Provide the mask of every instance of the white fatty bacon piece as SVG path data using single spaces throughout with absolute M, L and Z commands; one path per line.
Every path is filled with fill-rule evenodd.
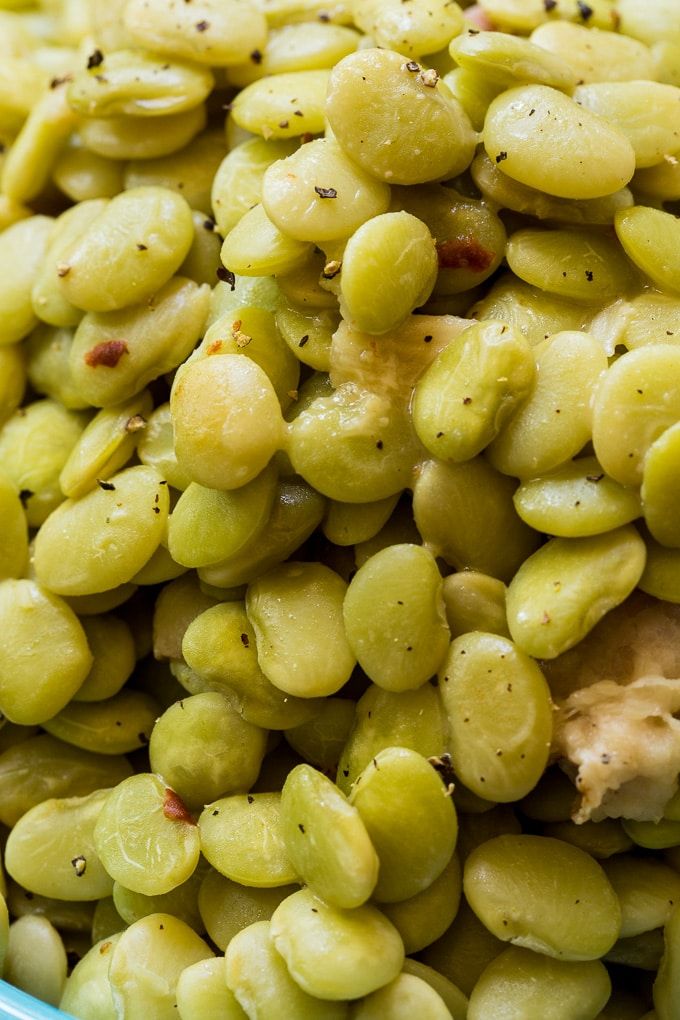
M 553 754 L 574 778 L 581 799 L 573 821 L 600 820 L 607 817 L 659 821 L 665 806 L 677 790 L 680 767 L 680 721 L 674 717 L 680 713 L 680 608 L 637 594 L 605 618 L 578 647 L 544 666 L 556 701 Z

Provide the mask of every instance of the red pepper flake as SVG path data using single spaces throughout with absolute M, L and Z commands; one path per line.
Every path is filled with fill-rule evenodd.
M 212 355 L 220 353 L 222 349 L 224 341 L 221 339 L 217 339 L 208 345 L 206 352 L 208 355 Z
M 177 793 L 169 788 L 165 789 L 163 808 L 163 813 L 166 818 L 187 823 L 192 825 L 196 825 L 195 819 Z
M 465 396 L 463 399 L 462 403 L 467 406 L 468 405 L 472 403 L 472 398 L 469 396 Z
M 101 342 L 84 355 L 84 359 L 86 364 L 91 367 L 103 366 L 113 368 L 117 365 L 120 359 L 124 354 L 129 353 L 128 345 L 125 340 L 114 339 Z
M 209 22 L 205 20 L 201 20 L 195 24 L 196 31 L 200 33 L 205 32 L 209 27 Z
M 592 282 L 594 276 L 593 271 L 585 269 L 585 276 L 588 282 Z
M 298 345 L 298 347 L 302 348 L 306 345 L 309 340 L 309 336 L 310 335 L 306 334 L 299 340 Z
M 104 56 L 100 49 L 95 49 L 91 55 L 88 58 L 86 66 L 87 70 L 93 69 L 98 67 L 104 62 Z
M 436 244 L 439 267 L 455 269 L 462 268 L 470 269 L 475 272 L 482 272 L 488 269 L 495 257 L 495 253 L 484 248 L 476 238 L 468 236 L 445 240 Z
M 337 190 L 331 187 L 327 188 L 315 186 L 314 190 L 321 199 L 333 199 L 337 198 Z
M 227 268 L 219 267 L 216 271 L 217 278 L 221 281 L 229 284 L 232 292 L 235 290 L 235 274 Z
M 245 632 L 241 633 L 240 638 L 242 643 L 245 648 L 249 648 L 250 643 L 249 640 L 249 635 Z
M 496 155 L 495 159 L 496 165 L 503 161 L 507 160 L 508 156 L 507 151 L 501 151 Z

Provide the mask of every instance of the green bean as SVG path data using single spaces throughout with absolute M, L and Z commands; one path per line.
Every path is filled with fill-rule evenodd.
M 140 50 L 118 49 L 108 55 L 105 62 L 78 72 L 67 87 L 68 102 L 76 112 L 88 117 L 105 118 L 128 115 L 138 118 L 159 117 L 186 112 L 199 105 L 211 90 L 214 80 L 209 70 L 178 60 L 171 62 L 158 55 Z
M 131 774 L 131 768 L 124 758 L 102 756 L 67 745 L 47 734 L 39 734 L 3 751 L 0 757 L 0 820 L 6 825 L 13 826 L 26 811 L 46 800 L 70 795 L 85 796 L 103 788 L 113 786 Z
M 272 940 L 269 922 L 265 920 L 248 925 L 230 942 L 226 955 L 226 984 L 244 1010 L 244 1015 L 259 1016 L 264 1020 L 273 1019 L 282 1012 L 288 1016 L 298 1017 L 302 1020 L 344 1020 L 347 1016 L 347 1004 L 323 1001 L 308 993 L 292 976 Z
M 659 1020 L 676 1020 L 678 999 L 677 992 L 680 985 L 680 974 L 678 970 L 678 946 L 680 911 L 679 907 L 675 906 L 664 929 L 664 951 L 653 989 L 654 1006 Z
M 413 507 L 415 522 L 424 541 L 434 556 L 440 556 L 457 569 L 480 571 L 508 582 L 520 565 L 538 544 L 538 535 L 523 522 L 515 512 L 512 498 L 516 485 L 515 481 L 500 474 L 483 457 L 479 456 L 463 463 L 454 464 L 433 460 L 422 463 L 413 488 Z
M 45 254 L 54 221 L 46 216 L 39 215 L 21 220 L 3 230 L 0 242 L 0 276 L 3 281 L 3 316 L 0 328 L 0 346 L 16 343 L 25 337 L 38 323 L 31 300 L 31 292 Z
M 12 828 L 5 850 L 5 865 L 9 874 L 26 889 L 41 895 L 65 900 L 86 901 L 96 900 L 111 894 L 113 882 L 101 863 L 95 847 L 94 831 L 97 820 L 109 795 L 109 790 L 102 789 L 83 797 L 62 798 L 46 800 L 27 811 Z
M 581 457 L 551 473 L 524 483 L 516 490 L 513 498 L 516 509 L 521 518 L 538 531 L 565 538 L 579 538 L 606 532 L 628 523 L 640 516 L 642 509 L 638 493 L 622 485 L 605 475 L 595 457 Z
M 110 482 L 101 482 L 97 488 L 76 499 L 68 499 L 55 510 L 41 528 L 35 545 L 35 566 L 37 578 L 50 590 L 65 595 L 86 595 L 104 591 L 129 581 L 146 562 L 159 543 L 167 520 L 169 498 L 167 485 L 155 469 L 141 465 L 116 473 Z M 72 570 L 75 561 L 80 565 L 77 573 Z M 109 552 L 106 558 L 102 558 L 105 549 Z
M 283 787 L 281 797 L 281 825 L 288 855 L 296 872 L 313 893 L 332 905 L 343 908 L 357 907 L 368 900 L 377 882 L 379 861 L 360 815 L 356 808 L 349 805 L 343 794 L 321 773 L 306 765 L 301 765 L 291 771 Z
M 600 866 L 584 852 L 566 843 L 541 836 L 501 835 L 481 845 L 467 859 L 464 871 L 464 892 L 473 909 L 482 921 L 498 939 L 565 961 L 596 960 L 611 948 L 620 933 L 621 913 L 618 898 Z M 548 913 L 544 910 L 546 897 L 550 898 L 552 908 Z
M 270 464 L 254 479 L 238 489 L 227 492 L 206 488 L 192 481 L 180 497 L 169 519 L 168 545 L 173 558 L 186 566 L 206 566 L 236 555 L 247 545 L 258 540 L 270 518 L 276 493 L 276 471 Z
M 405 748 L 392 747 L 378 753 L 353 783 L 350 801 L 358 810 L 378 855 L 380 866 L 374 899 L 390 903 L 407 899 L 427 888 L 441 874 L 451 858 L 455 846 L 458 826 L 456 811 L 447 789 L 430 762 L 417 753 Z
M 287 24 L 272 28 L 269 32 L 266 44 L 261 51 L 259 60 L 251 58 L 247 61 L 231 65 L 228 72 L 229 81 L 241 87 L 263 77 L 286 72 L 330 68 L 341 58 L 357 49 L 361 36 L 351 28 L 336 24 L 309 21 L 303 24 Z
M 213 800 L 223 795 L 249 789 L 257 777 L 265 750 L 266 732 L 246 722 L 220 693 L 206 692 L 175 702 L 157 721 L 152 732 L 149 750 L 151 766 L 191 808 L 201 807 L 208 800 Z
M 508 625 L 514 640 L 526 652 L 539 658 L 553 658 L 577 644 L 610 609 L 624 601 L 640 579 L 645 565 L 645 544 L 632 526 L 627 525 L 613 531 L 587 538 L 568 539 L 554 538 L 525 561 L 509 586 L 507 598 Z
M 176 987 L 177 1008 L 180 1020 L 243 1020 L 246 1016 L 234 995 L 227 987 L 225 981 L 225 961 L 221 958 L 209 958 L 190 965 L 181 972 Z
M 295 562 L 289 562 L 263 575 L 248 586 L 245 609 L 256 636 L 258 664 L 272 684 L 289 695 L 306 698 L 335 694 L 349 679 L 356 661 L 343 624 L 343 599 L 347 590 L 345 583 L 339 575 L 324 565 Z
M 442 754 L 447 744 L 446 723 L 444 711 L 436 691 L 429 683 L 417 688 L 400 692 L 390 691 L 372 684 L 357 703 L 355 719 L 338 765 L 337 784 L 344 792 L 348 792 L 358 776 L 378 753 L 390 747 L 403 747 L 417 752 L 426 758 Z
M 444 1001 L 450 1013 L 453 1020 L 465 1020 L 468 1002 L 467 997 L 451 982 L 441 974 L 420 961 L 407 957 L 404 962 L 402 974 L 412 974 L 426 982 L 439 994 Z
M 17 577 L 23 574 L 28 561 L 28 524 L 22 503 L 15 486 L 6 476 L 0 474 L 0 520 L 1 524 L 0 537 L 0 579 Z
M 111 698 L 94 702 L 72 702 L 41 725 L 55 737 L 82 750 L 107 755 L 119 755 L 128 753 L 148 744 L 151 731 L 158 713 L 158 705 L 148 694 L 132 689 L 124 689 Z
M 3 714 L 12 721 L 25 725 L 45 722 L 65 707 L 86 678 L 93 661 L 84 631 L 75 614 L 64 601 L 34 581 L 6 579 L 0 582 L 0 629 L 5 636 L 0 652 L 0 675 L 2 686 L 0 705 Z
M 319 700 L 291 696 L 274 686 L 261 670 L 258 658 L 255 632 L 247 616 L 244 602 L 237 601 L 219 604 L 199 614 L 187 628 L 180 649 L 187 663 L 206 683 L 203 689 L 220 691 L 230 700 L 248 723 L 270 729 L 283 729 L 300 724 L 312 718 L 321 704 Z
M 433 556 L 421 546 L 402 544 L 384 549 L 364 563 L 351 582 L 344 600 L 343 615 L 348 641 L 362 668 L 377 685 L 391 691 L 403 691 L 419 687 L 436 672 L 448 648 L 449 634 L 445 621 L 440 575 Z
M 115 1020 L 116 1014 L 112 992 L 108 977 L 108 971 L 112 951 L 120 937 L 120 933 L 114 933 L 94 943 L 91 949 L 76 965 L 66 981 L 59 1007 L 75 1015 L 80 1012 L 83 1016 L 96 1016 L 101 1020 Z
M 348 55 L 331 72 L 326 103 L 326 115 L 337 140 L 347 155 L 375 177 L 388 183 L 409 184 L 454 177 L 465 169 L 473 158 L 476 136 L 461 105 L 445 88 L 437 86 L 438 76 L 429 74 L 413 62 L 413 68 L 400 54 L 390 50 L 371 48 Z M 369 124 L 380 122 L 386 134 L 370 132 Z M 414 130 L 418 135 L 418 145 L 413 147 Z M 399 117 L 392 116 L 395 109 L 399 111 Z
M 420 951 L 435 941 L 448 930 L 458 911 L 462 889 L 461 866 L 455 853 L 449 863 L 439 876 L 425 889 L 410 898 L 393 903 L 381 903 L 381 909 L 398 931 L 402 939 L 407 954 L 412 954 Z
M 267 138 L 283 139 L 300 136 L 308 132 L 314 134 L 324 131 L 324 100 L 328 78 L 328 70 L 302 70 L 279 74 L 252 83 L 242 90 L 236 98 L 232 107 L 232 115 L 237 126 Z
M 59 482 L 60 473 L 82 435 L 88 416 L 83 412 L 67 410 L 52 400 L 39 400 L 17 410 L 0 431 L 0 460 L 4 473 L 22 496 L 29 526 L 38 527 L 64 501 Z
M 222 489 L 238 488 L 255 478 L 266 465 L 281 443 L 282 421 L 279 403 L 275 392 L 265 373 L 253 360 L 233 354 L 218 354 L 189 364 L 177 375 L 171 396 L 171 410 L 175 427 L 175 445 L 178 461 L 194 481 L 207 487 Z M 207 417 L 203 394 L 207 389 L 212 393 L 211 414 Z
M 358 328 L 372 334 L 386 332 L 400 325 L 415 308 L 425 303 L 433 288 L 437 270 L 437 260 L 434 240 L 427 227 L 408 212 L 395 212 L 375 215 L 356 230 L 349 239 L 343 254 L 340 280 L 341 310 L 346 318 Z
M 60 935 L 47 918 L 28 915 L 13 922 L 9 930 L 9 939 L 4 964 L 4 978 L 13 985 L 54 1006 L 59 1005 L 66 976 L 67 968 L 66 952 Z
M 433 968 L 436 973 L 443 976 L 469 997 L 479 977 L 489 963 L 503 951 L 503 943 L 493 935 L 481 922 L 463 897 L 460 907 L 452 924 L 440 939 L 424 950 L 421 955 L 423 962 Z
M 510 1020 L 586 1020 L 595 1020 L 610 997 L 611 981 L 603 964 L 598 961 L 572 962 L 557 960 L 520 948 L 514 947 L 506 950 L 492 961 L 483 973 L 470 998 L 468 1015 L 471 1020 L 482 1020 L 489 1016 L 502 1015 Z
M 179 977 L 185 968 L 214 955 L 205 942 L 187 925 L 167 913 L 156 913 L 141 919 L 121 933 L 112 948 L 109 967 L 109 979 L 114 1000 L 132 1020 L 152 1016 L 158 1020 L 169 1020 L 176 1017 L 176 990 Z
M 154 895 L 147 895 L 127 888 L 114 880 L 113 893 L 113 902 L 117 914 L 125 925 L 129 925 L 150 914 L 160 912 L 170 913 L 188 925 L 200 935 L 204 934 L 206 929 L 201 916 L 198 904 L 198 895 L 208 869 L 204 862 L 199 862 L 196 869 L 187 880 L 168 892 Z
M 455 639 L 440 672 L 440 692 L 449 722 L 453 767 L 467 787 L 483 798 L 505 802 L 518 800 L 534 787 L 546 767 L 550 747 L 552 706 L 548 687 L 542 674 L 534 662 L 509 640 L 493 635 L 478 632 Z M 485 675 L 484 687 L 480 690 L 479 677 Z
M 79 322 L 69 354 L 69 365 L 74 385 L 88 402 L 99 407 L 109 407 L 130 399 L 154 379 L 177 367 L 192 350 L 202 331 L 208 310 L 208 286 L 198 286 L 192 281 L 176 275 L 142 305 L 135 305 L 118 311 L 90 312 Z
M 326 139 L 320 139 L 304 146 L 285 158 L 278 160 L 266 169 L 262 182 L 262 200 L 266 211 L 272 221 L 289 236 L 304 241 L 320 242 L 347 238 L 370 218 L 387 212 L 390 194 L 388 186 L 376 181 L 353 164 L 336 144 Z
M 297 889 L 297 885 L 290 885 L 265 888 L 246 886 L 231 880 L 212 869 L 203 878 L 200 889 L 198 903 L 202 921 L 211 939 L 222 951 L 226 950 L 231 940 L 243 929 L 256 922 L 269 920 L 277 906 L 288 896 Z
M 91 312 L 111 312 L 146 300 L 156 293 L 180 266 L 189 250 L 193 234 L 193 224 L 189 207 L 184 198 L 168 189 L 148 186 L 122 192 L 108 203 L 84 234 L 74 239 L 61 255 L 58 276 L 62 294 L 77 307 Z M 120 348 L 117 359 L 111 354 L 106 357 L 92 358 L 94 367 L 115 367 L 124 351 Z M 101 277 L 105 266 L 106 272 L 105 281 Z
M 281 818 L 281 795 L 276 793 L 256 793 L 229 796 L 208 804 L 198 819 L 202 854 L 221 874 L 243 885 L 266 888 L 288 885 L 298 878 L 286 851 Z
M 655 860 L 640 860 L 630 855 L 621 854 L 607 861 L 603 867 L 620 901 L 622 913 L 621 938 L 628 938 L 664 926 L 669 919 L 680 896 L 680 876 L 671 868 Z
M 635 166 L 635 155 L 632 145 L 626 137 L 600 117 L 580 107 L 570 98 L 553 88 L 540 84 L 510 88 L 491 102 L 484 125 L 484 146 L 490 159 L 502 163 L 504 173 L 523 184 L 562 198 L 583 199 L 596 198 L 611 194 L 625 186 L 632 177 Z
M 447 620 L 452 638 L 457 637 L 470 631 L 482 631 L 509 638 L 505 608 L 506 586 L 500 581 L 477 571 L 467 570 L 448 575 L 443 581 L 442 589 Z
M 275 911 L 271 921 L 271 937 L 275 947 L 285 961 L 292 979 L 306 992 L 322 999 L 334 1001 L 360 998 L 385 985 L 399 974 L 404 958 L 403 944 L 395 928 L 375 907 L 366 904 L 351 910 L 331 906 L 314 896 L 310 890 L 304 889 L 289 896 Z
M 232 0 L 226 4 L 205 0 L 189 12 L 180 1 L 165 7 L 136 0 L 125 8 L 123 22 L 127 31 L 138 45 L 145 46 L 157 53 L 194 61 L 212 66 L 230 65 L 239 61 L 243 53 L 264 46 L 267 30 L 264 15 L 252 4 L 237 3 Z M 197 25 L 205 23 L 206 28 L 197 30 Z
M 532 389 L 535 375 L 535 365 L 529 344 L 519 333 L 499 323 L 479 323 L 468 327 L 460 338 L 442 351 L 417 383 L 413 400 L 413 420 L 417 434 L 432 455 L 446 461 L 458 462 L 468 460 L 480 453 L 495 437 Z
M 174 889 L 188 879 L 195 869 L 199 856 L 199 834 L 195 822 L 180 797 L 155 775 L 140 773 L 118 784 L 108 796 L 96 823 L 94 837 L 99 857 L 110 876 L 133 891 L 149 895 L 158 895 Z
M 434 988 L 421 978 L 412 974 L 402 973 L 390 983 L 367 996 L 354 1008 L 353 1015 L 357 1020 L 378 1020 L 387 1016 L 394 1020 L 405 1020 L 416 1015 L 424 1020 L 449 1020 L 451 1015 L 444 1001 Z

